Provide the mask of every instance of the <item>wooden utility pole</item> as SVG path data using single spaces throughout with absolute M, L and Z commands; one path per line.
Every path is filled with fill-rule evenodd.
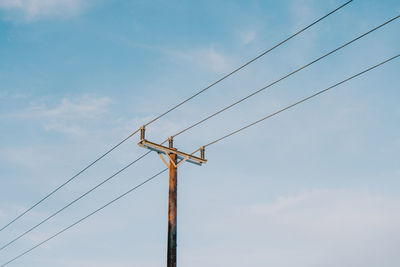
M 167 261 L 167 267 L 176 267 L 177 257 L 177 170 L 179 165 L 187 161 L 188 162 L 200 165 L 207 162 L 204 156 L 204 147 L 200 149 L 201 156 L 197 157 L 180 151 L 173 147 L 173 139 L 169 138 L 169 148 L 149 141 L 145 139 L 145 128 L 141 127 L 141 139 L 138 145 L 140 146 L 157 152 L 163 161 L 169 169 L 169 190 L 168 213 L 168 226 Z M 169 158 L 169 162 L 162 156 L 165 155 Z
M 167 259 L 167 267 L 176 267 L 177 253 L 177 154 L 170 154 L 169 173 L 169 190 L 168 213 L 168 238 Z M 170 140 L 170 148 L 172 148 L 172 140 Z

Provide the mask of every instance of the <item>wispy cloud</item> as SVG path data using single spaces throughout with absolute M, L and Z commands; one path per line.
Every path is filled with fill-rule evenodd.
M 225 73 L 233 68 L 233 64 L 232 60 L 225 56 L 222 52 L 217 50 L 215 47 L 211 46 L 211 47 L 196 49 L 185 51 L 168 51 L 166 52 L 172 56 L 175 56 L 181 59 L 189 61 L 203 68 L 205 68 L 217 73 Z
M 88 6 L 88 2 L 85 0 L 0 0 L 0 7 L 4 12 L 3 18 L 9 20 L 20 20 L 28 22 L 39 20 L 45 18 L 55 18 L 53 17 L 64 18 L 74 16 L 80 13 Z
M 63 98 L 58 105 L 52 107 L 47 103 L 32 103 L 24 110 L 14 113 L 3 115 L 3 117 L 22 119 L 33 119 L 41 122 L 45 130 L 50 131 L 55 131 L 64 133 L 77 135 L 78 134 L 83 134 L 82 123 L 86 123 L 89 121 L 99 119 L 107 113 L 109 104 L 111 103 L 111 99 L 107 97 L 93 97 L 85 95 L 77 98 Z
M 44 105 L 34 105 L 30 107 L 26 110 L 21 113 L 20 116 L 31 117 L 54 118 L 56 119 L 79 118 L 93 118 L 97 117 L 101 115 L 105 112 L 107 107 L 111 101 L 109 97 L 91 97 L 86 95 L 75 99 L 65 98 L 61 99 L 61 103 L 57 106 L 52 108 Z
M 254 30 L 249 30 L 247 31 L 241 32 L 238 34 L 239 36 L 240 41 L 245 45 L 251 44 L 255 40 L 257 36 L 257 32 Z
M 289 7 L 294 21 L 293 30 L 294 31 L 298 30 L 303 27 L 309 23 L 311 18 L 316 17 L 316 13 L 314 8 L 315 4 L 314 1 L 309 1 L 299 0 L 297 1 L 293 1 L 291 5 Z
M 188 49 L 182 48 L 181 49 L 173 48 L 157 45 L 152 45 L 130 41 L 125 38 L 118 37 L 118 40 L 126 45 L 162 54 L 172 59 L 174 63 L 181 62 L 189 63 L 217 73 L 225 73 L 232 70 L 236 66 L 233 57 L 224 53 L 223 49 L 220 49 L 218 44 L 204 44 L 200 46 Z M 242 42 L 246 42 L 250 43 L 253 42 L 256 36 L 256 32 L 250 31 L 237 34 L 239 38 Z
M 42 167 L 48 165 L 53 160 L 51 156 L 49 156 L 49 151 L 46 151 L 46 153 L 38 153 L 37 149 L 30 147 L 24 147 L 16 148 L 12 148 L 2 149 L 0 152 L 0 157 L 2 160 L 6 160 L 23 168 L 32 171 L 41 171 Z
M 13 94 L 7 91 L 0 91 L 0 100 L 7 99 L 24 99 L 28 97 L 26 94 L 19 93 Z

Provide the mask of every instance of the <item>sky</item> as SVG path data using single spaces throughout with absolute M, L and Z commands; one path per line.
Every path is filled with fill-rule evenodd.
M 345 2 L 337 0 L 229 1 L 17 0 L 0 0 L 0 226 L 4 225 L 142 125 Z M 397 59 L 305 103 L 207 148 L 206 153 L 207 163 L 202 166 L 185 163 L 178 169 L 178 266 L 246 266 L 307 267 L 311 266 L 394 267 L 400 265 L 398 250 L 400 243 L 400 86 L 400 63 Z M 164 173 L 144 186 L 8 266 L 141 267 L 165 266 L 167 227 L 168 173 Z M 159 143 L 178 131 L 262 87 L 399 14 L 400 2 L 395 0 L 355 0 L 347 6 L 146 128 L 146 138 Z M 190 152 L 211 141 L 393 56 L 400 53 L 399 21 L 397 20 L 304 70 L 176 138 L 175 144 L 181 151 Z M 152 153 L 83 199 L 0 252 L 0 264 L 4 263 L 165 168 L 159 157 Z M 91 168 L 22 218 L 0 233 L 0 245 L 5 244 L 143 154 L 146 150 L 138 146 L 139 136 L 135 135 Z

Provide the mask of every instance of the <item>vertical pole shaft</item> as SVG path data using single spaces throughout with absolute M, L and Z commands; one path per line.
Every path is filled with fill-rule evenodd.
M 168 238 L 167 261 L 167 267 L 176 267 L 177 251 L 177 166 L 176 168 L 177 160 L 177 154 L 171 154 L 171 160 L 169 164 L 169 194 L 168 217 Z M 171 162 L 174 161 L 175 165 Z

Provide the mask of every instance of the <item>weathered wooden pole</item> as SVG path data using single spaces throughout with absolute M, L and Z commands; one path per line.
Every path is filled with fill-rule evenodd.
M 167 267 L 176 267 L 177 253 L 177 154 L 170 154 L 169 171 L 169 193 L 168 216 L 168 238 L 167 259 Z M 173 146 L 171 138 L 169 145 L 171 149 Z
M 188 162 L 200 165 L 207 162 L 204 152 L 204 146 L 190 154 L 180 151 L 173 147 L 173 140 L 171 136 L 169 139 L 169 145 L 168 147 L 149 141 L 145 139 L 145 125 L 141 129 L 141 139 L 138 145 L 151 150 L 156 151 L 169 170 L 169 190 L 168 213 L 168 233 L 167 256 L 167 267 L 176 267 L 177 263 L 177 169 L 179 165 L 185 162 Z M 200 150 L 201 157 L 194 156 L 193 154 Z M 169 162 L 162 156 L 165 155 L 169 158 Z

